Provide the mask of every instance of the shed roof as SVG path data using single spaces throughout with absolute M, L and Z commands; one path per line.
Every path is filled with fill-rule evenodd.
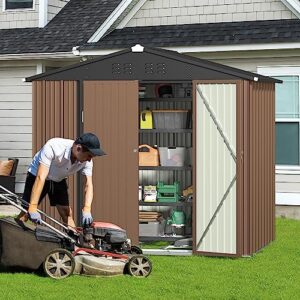
M 271 78 L 206 60 L 192 57 L 173 51 L 156 48 L 144 48 L 142 52 L 135 52 L 130 48 L 115 53 L 90 60 L 48 72 L 26 78 L 26 81 L 30 82 L 36 80 L 154 80 L 191 80 L 195 79 L 204 80 L 211 80 L 216 79 L 220 80 L 233 79 L 244 79 L 252 81 L 277 82 L 282 81 Z

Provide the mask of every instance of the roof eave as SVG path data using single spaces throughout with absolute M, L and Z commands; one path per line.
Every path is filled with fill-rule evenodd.
M 74 59 L 77 57 L 71 52 L 54 52 L 52 53 L 30 53 L 10 54 L 0 54 L 0 61 L 9 60 L 31 60 L 50 59 Z
M 222 52 L 241 51 L 245 51 L 268 50 L 277 50 L 296 49 L 300 49 L 300 42 L 291 42 L 287 43 L 266 43 L 256 44 L 222 45 L 216 45 L 194 46 L 172 46 L 164 47 L 156 46 L 163 49 L 176 51 L 180 53 L 196 53 L 194 52 L 200 53 L 207 52 L 205 53 L 214 52 Z M 94 49 L 90 49 L 83 47 L 78 47 L 77 50 L 76 55 L 84 56 L 97 55 L 105 55 L 125 49 L 126 48 L 118 48 Z

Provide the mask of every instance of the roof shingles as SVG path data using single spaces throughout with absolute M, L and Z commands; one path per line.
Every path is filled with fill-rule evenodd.
M 175 25 L 135 27 L 130 27 L 116 30 L 103 38 L 96 43 L 87 43 L 82 45 L 81 49 L 96 49 L 119 48 L 121 44 L 123 49 L 138 43 L 150 47 L 195 46 L 222 45 L 261 43 L 294 42 L 300 42 L 300 20 L 296 19 L 291 20 L 277 20 L 257 21 L 235 22 L 230 22 L 203 24 Z
M 53 20 L 43 28 L 28 28 L 6 29 L 0 30 L 0 54 L 40 53 L 63 52 L 72 52 L 72 47 L 86 43 L 92 35 L 119 4 L 122 0 L 70 0 Z
M 267 43 L 300 42 L 300 20 L 296 19 L 288 20 L 278 20 L 216 23 L 136 27 L 130 27 L 122 29 L 117 29 L 105 36 L 96 43 L 86 43 L 89 39 L 119 4 L 122 0 L 71 0 L 47 26 L 43 28 L 32 28 L 6 29 L 0 30 L 0 54 L 45 53 L 70 52 L 74 46 L 79 46 L 83 49 L 103 49 L 126 48 L 138 43 L 148 47 L 196 46 Z

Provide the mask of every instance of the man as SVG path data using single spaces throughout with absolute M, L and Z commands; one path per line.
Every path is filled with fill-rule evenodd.
M 32 162 L 29 167 L 24 190 L 23 198 L 29 205 L 27 214 L 23 213 L 19 214 L 19 219 L 26 222 L 28 218 L 35 223 L 41 223 L 41 215 L 37 210 L 39 202 L 48 194 L 50 201 L 50 205 L 56 207 L 64 223 L 71 227 L 76 227 L 72 215 L 72 211 L 69 205 L 68 189 L 66 181 L 66 177 L 80 171 L 85 177 L 85 187 L 84 206 L 82 210 L 82 224 L 90 225 L 93 220 L 91 213 L 91 207 L 93 196 L 92 170 L 93 166 L 92 157 L 105 155 L 104 151 L 100 148 L 100 142 L 96 135 L 89 133 L 85 133 L 74 141 L 69 139 L 57 138 L 50 139 L 35 155 Z

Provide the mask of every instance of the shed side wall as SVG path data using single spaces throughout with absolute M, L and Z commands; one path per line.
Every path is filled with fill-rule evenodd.
M 33 156 L 44 144 L 49 139 L 55 137 L 59 137 L 71 139 L 75 139 L 77 136 L 77 81 L 34 81 L 33 84 Z M 76 176 L 70 176 L 68 179 L 70 205 L 73 210 L 73 214 L 76 223 L 77 209 L 77 195 L 76 191 L 77 187 L 76 181 Z M 51 216 L 59 220 L 60 218 L 58 213 L 55 207 L 50 207 L 49 200 L 45 199 L 41 205 L 42 210 Z
M 252 254 L 268 244 L 275 238 L 275 149 L 274 145 L 275 139 L 275 88 L 273 83 L 265 83 L 251 82 L 249 86 L 249 91 L 250 95 L 248 104 L 249 110 L 249 115 L 248 158 L 249 160 L 247 165 L 249 177 L 249 222 L 250 238 L 249 253 L 244 254 Z

